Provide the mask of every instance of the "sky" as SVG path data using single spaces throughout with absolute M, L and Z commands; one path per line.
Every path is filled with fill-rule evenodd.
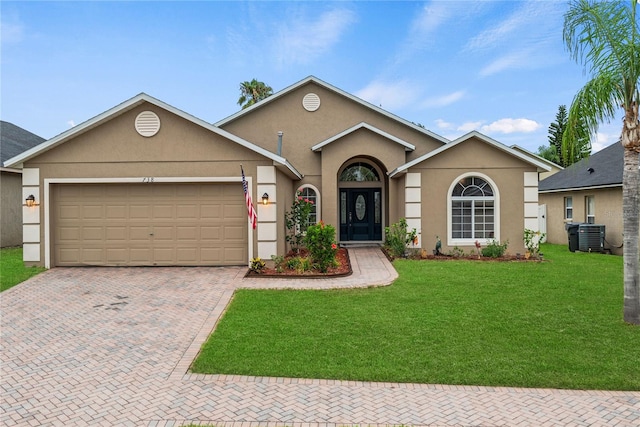
M 569 105 L 577 91 L 589 80 L 581 65 L 574 63 L 563 46 L 562 33 L 563 15 L 569 7 L 566 1 L 313 1 L 241 1 L 18 2 L 0 1 L 0 118 L 49 139 L 143 92 L 212 124 L 238 111 L 239 84 L 254 78 L 279 91 L 311 75 L 451 140 L 475 129 L 504 144 L 517 145 L 533 152 L 548 144 L 548 127 L 555 119 L 559 105 Z M 593 144 L 592 153 L 619 140 L 622 113 L 611 123 L 603 123 Z

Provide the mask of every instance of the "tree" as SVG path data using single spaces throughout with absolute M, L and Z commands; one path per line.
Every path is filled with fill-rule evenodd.
M 244 109 L 268 97 L 273 94 L 273 89 L 269 86 L 262 82 L 257 81 L 256 79 L 253 79 L 249 82 L 247 81 L 240 83 L 240 89 L 241 95 L 237 103 Z
M 565 156 L 562 150 L 562 140 L 567 124 L 568 117 L 566 105 L 559 105 L 555 121 L 551 123 L 548 129 L 548 136 L 549 146 L 540 146 L 537 153 L 542 157 L 564 167 L 570 166 L 572 164 L 577 162 L 583 158 L 588 157 L 591 151 L 589 134 L 582 134 L 578 139 L 578 146 L 572 155 Z
M 623 110 L 624 116 L 620 142 L 624 148 L 623 194 L 624 321 L 640 326 L 640 274 L 639 269 L 640 211 L 640 172 L 639 168 L 640 146 L 639 106 L 640 96 L 639 84 L 640 72 L 640 32 L 636 11 L 637 1 L 614 1 L 572 0 L 564 18 L 563 38 L 568 51 L 572 58 L 583 65 L 590 79 L 575 96 L 569 110 L 567 125 L 562 141 L 562 154 L 571 157 L 580 149 L 579 142 L 581 135 L 595 136 L 599 123 L 605 120 L 610 121 L 620 106 Z
M 564 164 L 561 154 L 562 152 L 562 139 L 567 123 L 567 111 L 565 105 L 559 105 L 555 121 L 550 124 L 548 131 L 548 140 L 550 145 L 555 151 L 557 160 L 556 163 L 564 167 L 569 166 Z

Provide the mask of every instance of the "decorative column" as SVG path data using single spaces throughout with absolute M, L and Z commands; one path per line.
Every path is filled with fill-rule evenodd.
M 277 230 L 277 213 L 276 174 L 276 170 L 274 166 L 257 166 L 257 192 L 256 196 L 257 212 L 257 233 L 258 257 L 267 260 L 271 259 L 271 255 L 277 255 L 277 241 L 278 237 Z M 262 199 L 265 192 L 268 196 L 268 202 L 265 206 Z
M 39 177 L 39 168 L 24 168 L 22 172 L 22 189 L 23 219 L 23 261 L 28 262 L 39 262 L 41 259 L 41 235 L 40 231 L 41 227 L 40 213 L 41 205 L 41 199 Z M 26 199 L 32 195 L 36 199 L 33 206 L 26 206 Z
M 405 179 L 405 217 L 407 222 L 408 230 L 409 231 L 415 228 L 418 234 L 418 241 L 417 248 L 421 247 L 421 199 L 421 173 L 407 173 Z
M 538 211 L 538 172 L 524 172 L 524 228 L 535 231 L 539 231 Z

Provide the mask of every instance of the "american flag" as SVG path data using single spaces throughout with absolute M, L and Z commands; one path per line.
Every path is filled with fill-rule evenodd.
M 255 209 L 252 203 L 252 199 L 250 193 L 248 189 L 248 185 L 246 181 L 245 176 L 242 165 L 241 166 L 242 180 L 243 190 L 244 190 L 246 206 L 248 211 L 249 220 L 251 221 L 253 229 L 256 229 L 257 223 L 257 214 Z

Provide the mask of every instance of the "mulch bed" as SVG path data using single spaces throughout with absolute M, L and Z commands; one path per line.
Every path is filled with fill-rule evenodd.
M 348 276 L 352 274 L 352 270 L 348 252 L 346 248 L 339 248 L 335 258 L 338 262 L 338 267 L 330 267 L 326 273 L 322 273 L 316 270 L 309 270 L 304 272 L 300 272 L 296 270 L 285 269 L 281 272 L 276 271 L 276 269 L 268 266 L 263 269 L 260 274 L 250 270 L 245 274 L 245 277 L 268 278 L 288 278 L 292 279 L 301 278 L 307 279 L 312 278 L 328 278 Z M 292 253 L 288 253 L 284 260 L 297 256 Z M 302 251 L 297 255 L 300 256 L 307 256 L 306 252 Z
M 479 256 L 475 254 L 465 254 L 457 256 L 444 254 L 436 255 L 428 254 L 430 255 L 421 255 L 419 252 L 414 255 L 407 256 L 406 259 L 421 260 L 447 261 L 460 260 L 478 261 L 501 262 L 540 262 L 544 261 L 543 256 L 536 258 L 532 257 L 526 258 L 523 254 L 513 255 L 506 254 L 500 257 L 492 258 L 494 257 L 489 257 Z M 384 248 L 382 248 L 383 252 L 390 261 L 396 259 L 388 253 Z

